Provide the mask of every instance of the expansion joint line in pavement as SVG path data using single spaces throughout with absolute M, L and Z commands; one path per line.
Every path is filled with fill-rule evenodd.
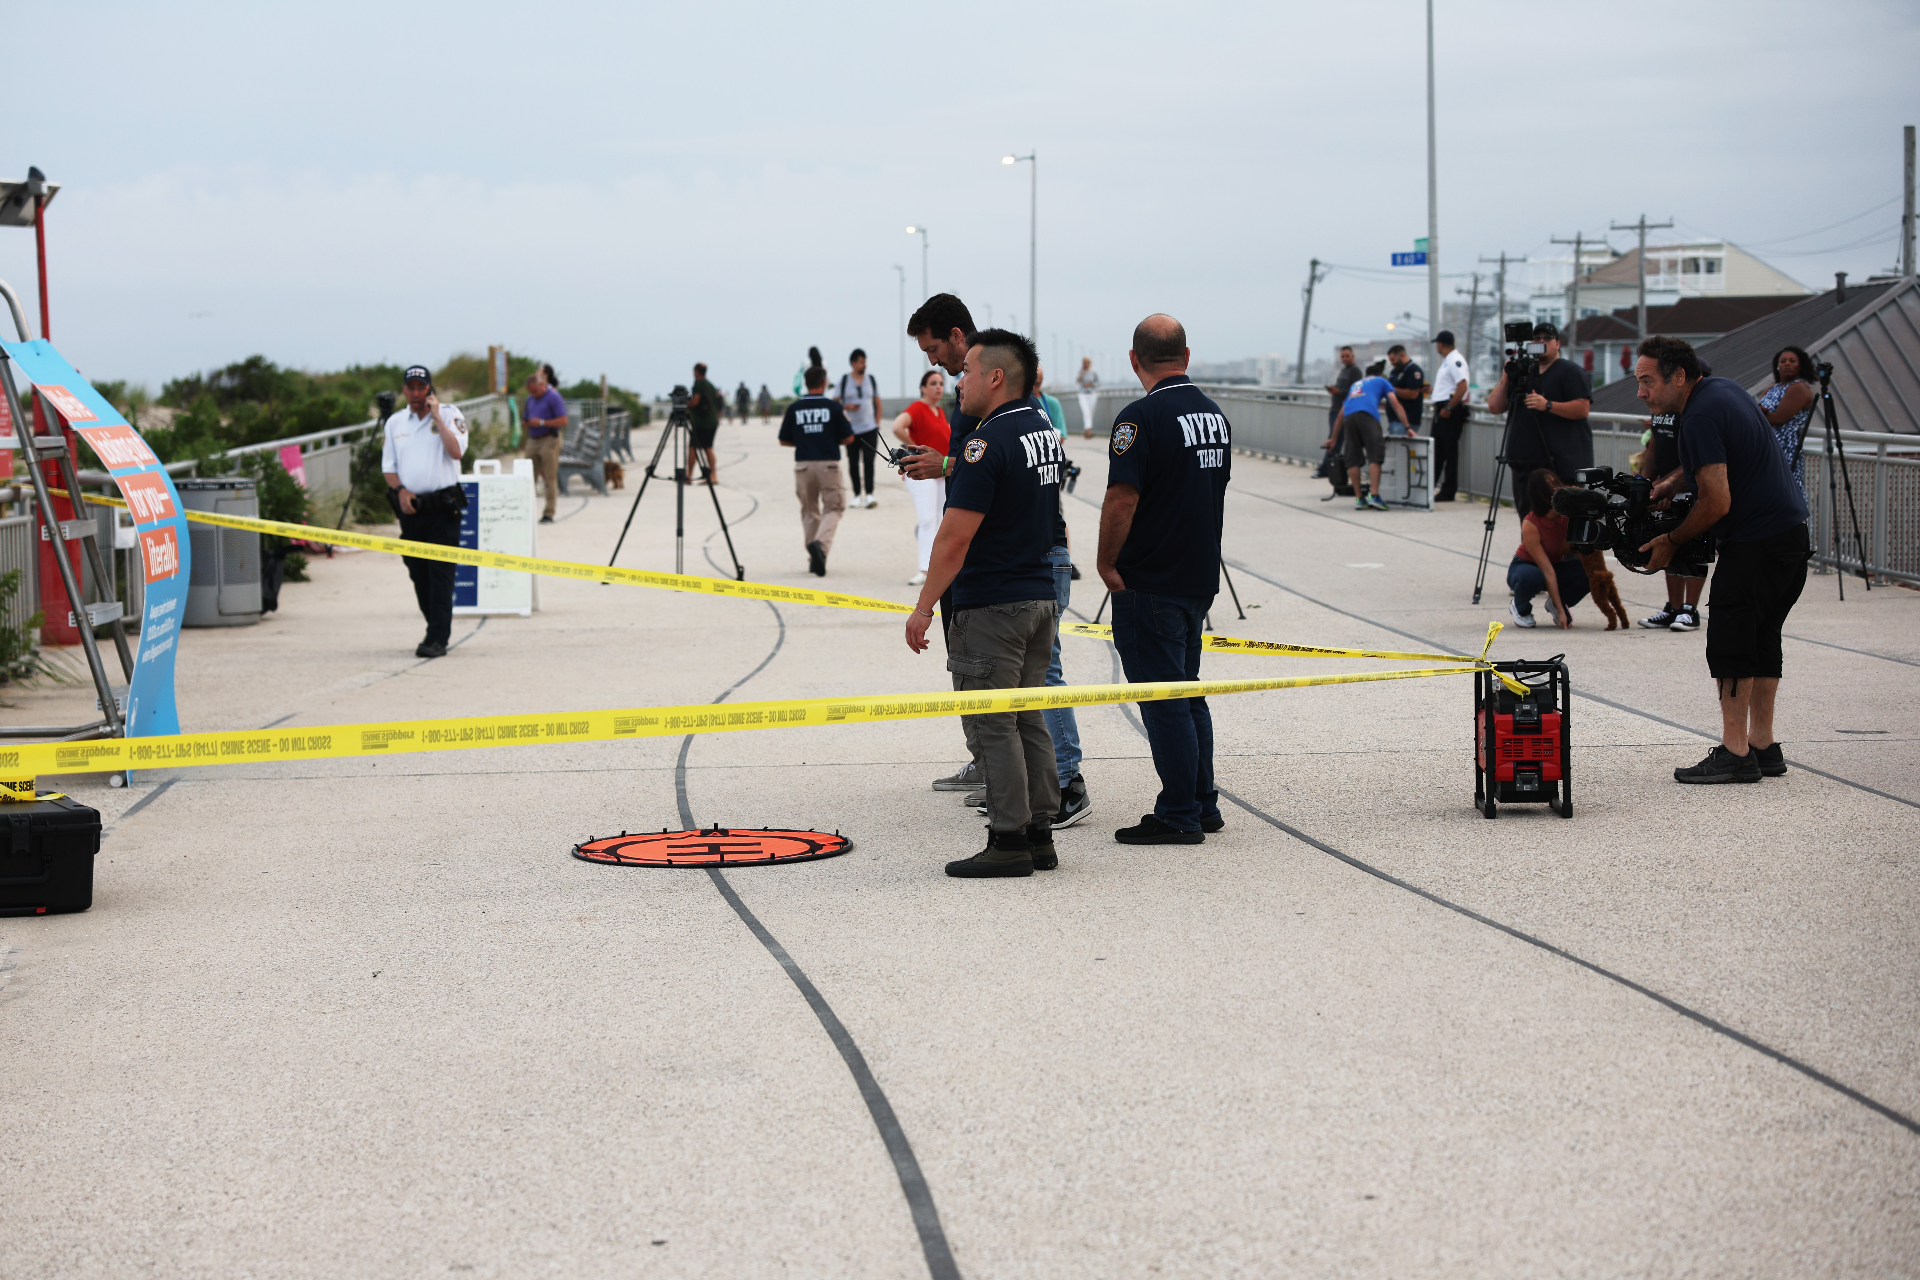
M 1807 1077 L 1916 1134 L 1920 1134 L 1920 1123 L 1805 1063 L 1654 990 L 1523 931 L 1451 901 L 1345 853 L 1280 820 L 1216 784 L 1218 794 L 1260 820 L 1351 867 L 1448 910 L 1538 948 L 1631 990 L 1690 1020 Z M 1147 734 L 1132 705 L 1117 704 L 1135 731 L 1145 738 Z M 1119 653 L 1109 642 L 1115 682 L 1123 678 Z
M 719 868 L 706 868 L 706 873 L 723 899 L 781 967 L 809 1005 L 850 1072 L 891 1161 L 911 1214 L 931 1280 L 959 1280 L 960 1274 L 949 1245 L 930 1188 L 897 1115 L 853 1037 L 811 979 L 745 903 Z M 690 830 L 696 827 L 686 787 L 687 762 L 694 735 L 684 737 L 675 768 L 675 789 L 680 821 Z M 757 666 L 712 701 L 719 704 L 762 672 L 781 650 L 786 635 L 783 614 L 771 601 L 765 601 L 779 627 L 773 647 Z M 710 534 L 704 545 L 705 555 L 718 571 L 721 567 L 713 558 Z M 733 523 L 743 523 L 759 508 L 756 497 L 751 508 Z

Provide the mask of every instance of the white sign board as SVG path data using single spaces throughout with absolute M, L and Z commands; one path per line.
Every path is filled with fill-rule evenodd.
M 1380 497 L 1388 504 L 1432 511 L 1433 507 L 1430 460 L 1432 441 L 1427 437 L 1398 436 L 1388 436 L 1380 484 Z
M 469 502 L 462 514 L 461 545 L 466 548 L 534 557 L 536 519 L 533 464 L 530 458 L 514 459 L 512 472 L 502 472 L 498 460 L 477 461 L 474 470 L 461 478 Z M 516 614 L 527 617 L 538 606 L 537 575 L 485 567 L 461 565 L 456 570 L 454 609 L 456 615 Z

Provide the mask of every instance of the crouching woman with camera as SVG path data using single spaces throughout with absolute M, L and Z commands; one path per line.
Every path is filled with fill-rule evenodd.
M 461 513 L 466 504 L 459 468 L 469 435 L 460 409 L 439 403 L 427 368 L 413 365 L 404 372 L 403 387 L 409 410 L 387 419 L 382 462 L 390 503 L 398 516 L 402 539 L 449 546 L 459 546 Z M 425 637 L 415 651 L 420 658 L 444 656 L 450 636 L 456 566 L 452 562 L 403 557 L 415 590 L 418 605 L 428 625 Z
M 1718 561 L 1709 587 L 1706 652 L 1710 673 L 1717 685 L 1724 738 L 1699 765 L 1674 770 L 1677 783 L 1753 782 L 1787 772 L 1783 752 L 1774 735 L 1773 718 L 1783 663 L 1782 633 L 1785 620 L 1803 590 L 1811 554 L 1806 501 L 1793 480 L 1767 418 L 1739 384 L 1727 378 L 1702 377 L 1697 355 L 1686 341 L 1658 335 L 1641 343 L 1635 372 L 1639 395 L 1655 414 L 1674 413 L 1682 475 L 1665 477 L 1651 494 L 1656 503 L 1692 486 L 1698 497 L 1684 524 L 1644 545 L 1650 571 L 1664 569 L 1679 548 L 1708 533 L 1717 541 Z

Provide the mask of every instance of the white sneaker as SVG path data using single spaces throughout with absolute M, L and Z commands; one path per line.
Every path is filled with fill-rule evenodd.
M 865 497 L 865 507 L 870 508 L 877 507 L 877 496 L 870 492 Z
M 916 586 L 924 584 L 926 580 L 926 573 L 923 571 L 918 571 L 908 579 L 907 585 Z
M 1522 614 L 1517 607 L 1517 601 L 1510 596 L 1509 605 L 1509 613 L 1515 625 L 1522 628 L 1532 628 L 1536 626 L 1536 621 L 1530 614 Z

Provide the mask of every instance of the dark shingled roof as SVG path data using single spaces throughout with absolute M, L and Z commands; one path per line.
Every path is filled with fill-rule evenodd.
M 1648 325 L 1651 332 L 1685 335 L 1723 335 L 1802 300 L 1800 296 L 1774 294 L 1713 297 L 1688 297 L 1668 305 L 1648 306 Z M 1610 316 L 1589 316 L 1580 321 L 1576 342 L 1581 345 L 1632 339 L 1637 327 L 1637 307 L 1616 308 Z
M 1829 361 L 1835 366 L 1832 386 L 1841 429 L 1872 432 L 1920 433 L 1920 279 L 1850 285 L 1842 303 L 1833 291 L 1803 299 L 1699 346 L 1699 357 L 1717 375 L 1732 378 L 1758 395 L 1771 382 L 1771 358 L 1785 345 L 1801 345 L 1819 361 Z M 1596 389 L 1592 408 L 1601 412 L 1638 413 L 1644 411 L 1631 379 L 1621 379 Z

